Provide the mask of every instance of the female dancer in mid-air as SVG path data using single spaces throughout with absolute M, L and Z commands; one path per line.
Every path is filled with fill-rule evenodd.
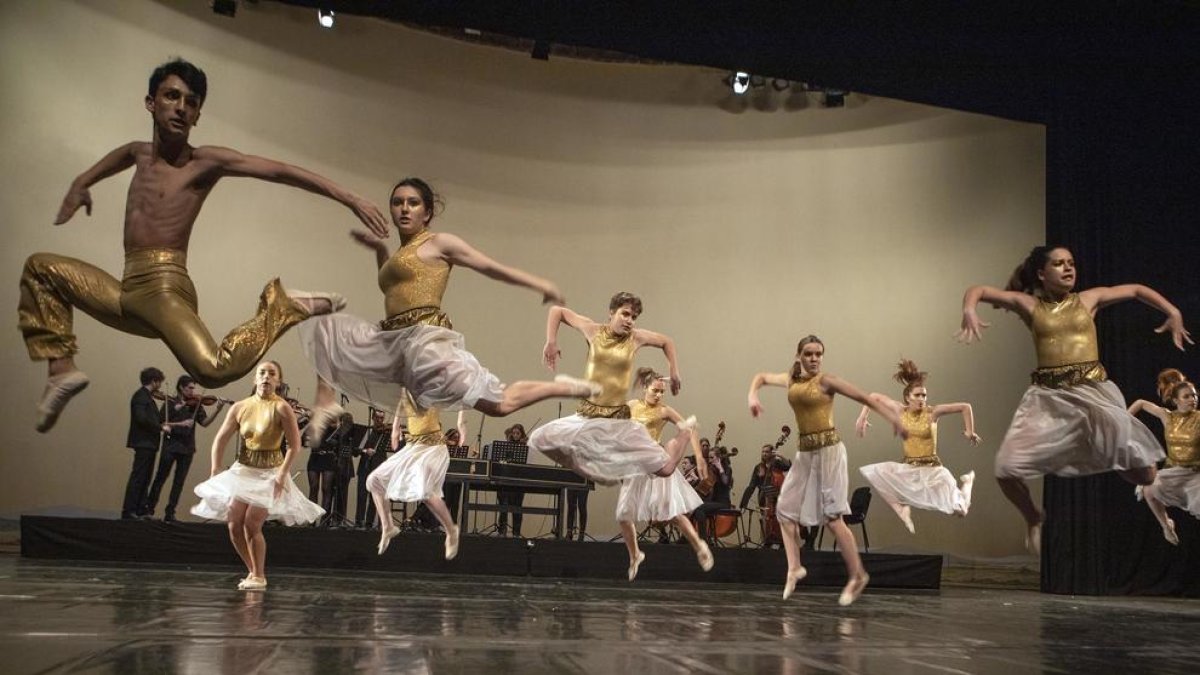
M 982 338 L 982 330 L 990 325 L 979 318 L 975 310 L 980 301 L 1014 312 L 1026 323 L 1033 335 L 1038 367 L 1018 407 L 996 457 L 996 477 L 1003 492 L 1022 514 L 1027 526 L 1026 545 L 1033 553 L 1040 553 L 1042 513 L 1033 502 L 1025 480 L 1049 474 L 1071 477 L 1114 471 L 1131 483 L 1146 486 L 1154 482 L 1156 463 L 1165 454 L 1149 430 L 1127 412 L 1123 396 L 1101 365 L 1094 318 L 1095 311 L 1125 300 L 1138 300 L 1165 313 L 1167 318 L 1154 332 L 1168 332 L 1179 349 L 1192 342 L 1179 310 L 1155 290 L 1139 284 L 1092 288 L 1075 293 L 1076 269 L 1072 253 L 1064 247 L 1037 246 L 1016 269 L 1005 290 L 987 286 L 971 286 L 964 295 L 962 324 L 956 338 L 967 344 Z
M 1139 399 L 1130 406 L 1129 411 L 1133 415 L 1143 410 L 1157 417 L 1163 424 L 1167 448 L 1167 466 L 1157 474 L 1153 484 L 1139 488 L 1139 495 L 1144 498 L 1161 526 L 1165 540 L 1174 545 L 1180 544 L 1174 522 L 1167 514 L 1166 507 L 1171 506 L 1187 510 L 1193 517 L 1200 518 L 1200 415 L 1197 411 L 1197 387 L 1177 369 L 1167 369 L 1160 372 L 1158 379 L 1158 392 L 1163 406 Z
M 853 603 L 867 586 L 869 577 L 861 561 L 853 533 L 841 518 L 850 511 L 847 495 L 848 485 L 846 450 L 833 423 L 832 408 L 834 394 L 840 394 L 869 407 L 891 422 L 897 434 L 908 437 L 895 411 L 879 404 L 878 395 L 865 393 L 851 383 L 821 371 L 825 347 L 819 338 L 811 334 L 799 342 L 794 364 L 789 372 L 755 374 L 747 397 L 751 414 L 757 418 L 764 412 L 757 391 L 764 385 L 787 388 L 787 399 L 795 414 L 798 451 L 781 488 L 776 507 L 789 567 L 782 598 L 789 598 L 798 582 L 808 574 L 802 565 L 799 526 L 826 526 L 834 535 L 847 570 L 848 581 L 839 598 L 839 604 L 845 606 Z
M 904 462 L 884 462 L 862 466 L 859 470 L 874 490 L 896 513 L 910 533 L 916 532 L 911 517 L 911 508 L 939 511 L 964 517 L 969 510 L 974 477 L 974 470 L 961 476 L 961 488 L 956 484 L 954 476 L 942 464 L 937 452 L 937 422 L 943 415 L 961 413 L 964 420 L 964 435 L 972 445 L 978 445 L 980 438 L 975 432 L 973 412 L 970 403 L 953 403 L 928 406 L 927 373 L 920 371 L 912 360 L 901 360 L 894 378 L 904 386 L 902 403 L 881 394 L 877 395 L 880 404 L 892 410 L 899 416 L 909 436 L 903 443 Z M 864 406 L 857 421 L 856 430 L 859 436 L 863 436 L 867 427 L 870 407 Z

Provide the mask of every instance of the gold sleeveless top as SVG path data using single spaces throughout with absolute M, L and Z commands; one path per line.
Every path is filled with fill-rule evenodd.
M 933 421 L 931 408 L 926 407 L 919 410 L 911 410 L 905 409 L 900 416 L 902 426 L 908 432 L 909 436 L 903 443 L 904 463 L 919 466 L 942 466 L 936 452 L 937 423 Z
M 1039 369 L 1033 373 L 1032 380 L 1034 384 L 1052 388 L 1064 388 L 1090 381 L 1100 382 L 1107 379 L 1106 371 L 1099 362 L 1098 343 L 1095 324 L 1091 314 L 1079 299 L 1078 294 L 1072 293 L 1058 303 L 1039 299 L 1032 313 L 1030 326 L 1034 339 Z
M 277 407 L 281 400 L 277 395 L 273 394 L 265 398 L 256 395 L 243 400 L 237 419 L 241 441 L 238 453 L 237 461 L 245 466 L 266 469 L 278 467 L 283 463 L 284 457 L 281 449 L 284 433 L 282 420 L 278 418 Z
M 662 414 L 662 404 L 652 406 L 640 400 L 629 406 L 631 418 L 646 427 L 650 436 L 655 442 L 659 442 L 667 421 Z
M 446 289 L 451 269 L 450 265 L 442 261 L 430 263 L 421 260 L 416 254 L 420 246 L 434 236 L 429 230 L 424 230 L 400 247 L 378 271 L 378 284 L 385 297 L 385 307 L 388 317 L 381 325 L 384 329 L 393 330 L 419 323 L 439 325 L 449 328 L 449 321 L 440 310 L 442 298 Z
M 407 444 L 437 445 L 444 442 L 444 435 L 441 424 L 439 411 L 433 408 L 423 411 L 419 411 L 409 392 L 405 389 L 402 407 L 402 412 L 407 418 Z
M 585 417 L 629 418 L 630 414 L 626 401 L 632 378 L 636 346 L 631 332 L 623 336 L 616 336 L 605 326 L 600 329 L 590 342 L 585 379 L 601 384 L 602 390 L 599 395 L 581 402 L 577 412 Z
M 814 376 L 792 381 L 788 388 L 787 399 L 794 412 L 797 428 L 797 436 L 798 449 L 802 451 L 812 451 L 841 442 L 834 425 L 832 412 L 833 396 L 821 392 L 820 384 L 823 374 L 819 373 Z
M 1167 448 L 1167 466 L 1175 466 L 1200 469 L 1200 412 L 1194 411 L 1186 413 L 1169 412 L 1169 422 L 1165 427 L 1165 436 Z

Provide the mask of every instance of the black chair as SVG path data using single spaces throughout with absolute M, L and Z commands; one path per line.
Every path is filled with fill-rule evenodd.
M 851 496 L 849 505 L 851 512 L 842 516 L 843 521 L 848 525 L 859 524 L 861 528 L 864 542 L 864 550 L 869 553 L 869 540 L 865 526 L 865 521 L 872 497 L 871 488 L 864 486 L 855 489 Z M 825 528 L 823 525 L 818 536 L 817 549 L 821 547 Z M 835 537 L 833 547 L 835 551 L 838 545 Z

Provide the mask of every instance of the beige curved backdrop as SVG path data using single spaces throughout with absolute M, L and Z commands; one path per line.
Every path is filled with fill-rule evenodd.
M 1033 365 L 1029 339 L 1018 322 L 998 315 L 984 345 L 968 348 L 953 343 L 962 289 L 974 282 L 1000 283 L 1044 228 L 1044 128 L 891 100 L 852 96 L 847 108 L 730 112 L 721 72 L 693 67 L 611 65 L 567 60 L 535 61 L 523 54 L 460 43 L 385 23 L 339 16 L 335 31 L 319 30 L 312 11 L 245 3 L 234 21 L 211 14 L 207 2 L 7 2 L 0 30 L 0 171 L 6 243 L 0 259 L 7 283 L 0 291 L 13 325 L 4 335 L 2 400 L 8 430 L 0 454 L 0 514 L 69 505 L 116 514 L 131 456 L 122 446 L 139 368 L 157 364 L 173 380 L 181 371 L 161 344 L 108 330 L 86 317 L 79 319 L 80 363 L 94 380 L 50 435 L 33 433 L 33 409 L 45 368 L 27 361 L 15 324 L 16 283 L 24 256 L 39 249 L 77 255 L 119 274 L 125 174 L 94 187 L 95 211 L 56 229 L 50 223 L 70 180 L 119 143 L 148 137 L 151 125 L 142 105 L 149 70 L 178 54 L 206 68 L 211 89 L 193 142 L 224 145 L 306 166 L 383 203 L 394 179 L 424 175 L 443 193 L 449 208 L 437 222 L 496 258 L 558 280 L 575 310 L 602 319 L 610 293 L 631 289 L 647 301 L 641 325 L 673 335 L 679 346 L 685 391 L 670 403 L 712 429 L 719 419 L 729 423 L 727 441 L 746 450 L 734 463 L 739 497 L 762 442 L 773 440 L 790 415 L 781 389 L 765 393 L 766 419 L 752 422 L 744 407 L 747 383 L 755 371 L 787 369 L 798 337 L 815 332 L 827 342 L 826 369 L 865 388 L 900 394 L 889 375 L 898 356 L 912 357 L 932 373 L 932 399 L 973 402 L 985 445 L 966 446 L 953 419 L 942 425 L 942 453 L 952 471 L 980 473 L 969 519 L 917 514 L 918 535 L 909 536 L 878 500 L 869 521 L 874 548 L 927 550 L 990 558 L 1020 552 L 1023 527 L 990 478 L 994 451 Z M 342 290 L 355 313 L 375 319 L 383 312 L 370 256 L 345 235 L 356 222 L 343 207 L 297 190 L 245 179 L 228 179 L 213 192 L 198 222 L 189 258 L 205 318 L 218 336 L 247 316 L 265 279 L 279 274 L 290 287 Z M 505 380 L 545 376 L 539 364 L 545 313 L 534 295 L 458 270 L 445 304 L 474 352 Z M 897 445 L 879 424 L 867 440 L 847 438 L 852 467 L 897 456 Z M 287 335 L 272 353 L 305 399 L 313 390 L 295 336 Z M 613 534 L 614 490 L 600 490 L 591 499 L 592 531 Z M 585 343 L 563 334 L 566 370 L 580 372 Z M 512 417 L 528 425 L 557 415 L 557 404 L 544 403 Z M 842 400 L 835 417 L 848 437 L 858 408 Z M 493 439 L 508 421 L 487 420 L 482 436 Z M 198 457 L 187 491 L 203 476 L 206 458 Z M 248 379 L 219 392 L 238 397 L 250 387 Z M 549 526 L 539 517 L 527 519 L 527 534 Z M 661 354 L 642 353 L 642 363 L 662 367 Z M 469 436 L 475 437 L 481 417 L 471 414 Z M 200 432 L 203 447 L 216 427 Z

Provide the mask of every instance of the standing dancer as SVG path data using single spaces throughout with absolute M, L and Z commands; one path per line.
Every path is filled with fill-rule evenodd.
M 449 455 L 437 408 L 418 412 L 411 397 L 406 396 L 398 407 L 393 421 L 392 442 L 395 453 L 367 477 L 367 485 L 381 520 L 381 536 L 378 546 L 378 555 L 384 554 L 393 539 L 400 531 L 391 518 L 390 501 L 423 502 L 434 515 L 445 531 L 444 555 L 446 560 L 452 560 L 457 554 L 459 542 L 459 531 L 443 498 L 443 485 L 449 465 Z M 408 420 L 404 446 L 400 448 L 403 420 Z M 463 426 L 463 411 L 459 411 L 459 426 Z
M 561 354 L 556 342 L 559 326 L 563 322 L 582 333 L 589 346 L 586 374 L 587 381 L 598 386 L 598 391 L 582 402 L 574 415 L 552 421 L 535 430 L 529 440 L 529 445 L 560 464 L 591 480 L 604 485 L 614 485 L 623 479 L 645 474 L 667 477 L 672 475 L 693 433 L 694 417 L 677 424 L 679 433 L 663 447 L 652 439 L 645 426 L 632 421 L 626 400 L 632 381 L 635 353 L 644 345 L 662 349 L 668 360 L 672 393 L 677 394 L 681 386 L 673 340 L 665 335 L 633 327 L 643 308 L 641 299 L 631 293 L 619 292 L 610 299 L 608 324 L 601 324 L 562 306 L 551 307 L 548 314 L 546 343 L 543 354 L 544 363 L 553 371 Z
M 559 289 L 549 281 L 492 260 L 455 235 L 429 230 L 439 200 L 428 183 L 418 178 L 404 178 L 391 190 L 390 214 L 401 239 L 401 247 L 391 255 L 382 240 L 368 232 L 352 231 L 355 240 L 375 252 L 379 283 L 388 317 L 377 325 L 347 314 L 301 325 L 300 339 L 319 376 L 312 425 L 313 433 L 318 435 L 341 410 L 334 400 L 335 389 L 386 410 L 398 406 L 406 389 L 417 414 L 433 409 L 453 410 L 470 407 L 493 416 L 503 416 L 546 398 L 586 396 L 593 389 L 585 382 L 569 378 L 558 382 L 517 382 L 504 385 L 465 348 L 463 335 L 453 331 L 449 317 L 440 310 L 452 265 L 461 265 L 499 281 L 537 291 L 546 302 L 564 302 Z
M 628 579 L 633 582 L 646 555 L 638 548 L 638 534 L 635 527 L 637 521 L 674 522 L 692 546 L 701 567 L 706 572 L 712 569 L 714 560 L 708 545 L 701 540 L 687 515 L 701 505 L 701 499 L 677 469 L 665 478 L 643 474 L 622 480 L 616 508 L 616 517 L 630 556 Z M 640 368 L 637 373 L 637 381 L 644 388 L 643 399 L 628 401 L 631 419 L 645 427 L 654 441 L 659 442 L 666 423 L 681 424 L 685 421 L 677 411 L 661 402 L 666 390 L 665 378 L 650 368 Z M 701 462 L 699 447 L 692 434 L 692 444 L 697 462 Z
M 1179 350 L 1192 341 L 1178 309 L 1154 290 L 1139 284 L 1091 288 L 1075 294 L 1076 268 L 1072 253 L 1064 247 L 1037 246 L 1015 270 L 1005 290 L 987 286 L 971 286 L 964 295 L 962 324 L 955 338 L 967 344 L 982 338 L 982 330 L 991 325 L 978 318 L 975 307 L 982 301 L 1016 313 L 1032 331 L 1038 366 L 1031 376 L 1032 383 L 1023 396 L 996 457 L 996 477 L 1003 492 L 1023 516 L 1027 526 L 1026 547 L 1040 555 L 1042 512 L 1035 506 L 1024 480 L 1051 474 L 1072 478 L 1115 470 L 1123 479 L 1138 485 L 1150 485 L 1155 479 L 1155 464 L 1164 454 L 1149 429 L 1127 412 L 1123 396 L 1100 363 L 1094 315 L 1097 310 L 1119 302 L 1136 299 L 1168 315 L 1155 333 L 1169 332 Z
M 1197 411 L 1197 387 L 1177 369 L 1167 369 L 1160 372 L 1158 379 L 1158 392 L 1165 408 L 1141 399 L 1134 402 L 1128 409 L 1132 415 L 1144 410 L 1158 418 L 1163 423 L 1167 449 L 1167 466 L 1159 472 L 1151 485 L 1137 488 L 1139 498 L 1143 496 L 1162 528 L 1164 538 L 1173 545 L 1179 544 L 1174 522 L 1167 514 L 1166 507 L 1171 506 L 1183 509 L 1200 519 L 1200 415 Z
M 255 394 L 231 406 L 213 442 L 210 479 L 195 487 L 195 494 L 202 499 L 190 512 L 202 518 L 227 521 L 233 546 L 247 567 L 248 575 L 238 586 L 240 590 L 261 590 L 267 587 L 265 572 L 266 545 L 261 526 L 267 519 L 278 520 L 287 525 L 315 522 L 325 511 L 304 497 L 290 476 L 289 471 L 301 442 L 295 415 L 290 405 L 275 392 L 283 374 L 279 363 L 264 360 L 255 370 Z M 236 460 L 229 469 L 221 471 L 222 457 L 226 444 L 236 434 L 241 438 Z M 286 454 L 280 449 L 286 437 Z
M 810 335 L 799 341 L 795 363 L 789 372 L 756 374 L 752 380 L 748 396 L 749 411 L 756 419 L 764 412 L 757 391 L 764 385 L 787 388 L 787 399 L 795 414 L 798 451 L 781 488 L 776 507 L 789 567 L 782 599 L 789 599 L 797 583 L 807 575 L 807 570 L 802 566 L 799 527 L 824 525 L 834 534 L 847 570 L 848 580 L 839 598 L 839 605 L 851 605 L 870 582 L 859 555 L 853 533 L 841 518 L 850 512 L 847 496 L 848 486 L 846 450 L 834 426 L 832 411 L 834 394 L 840 394 L 869 407 L 891 422 L 897 434 L 907 436 L 895 411 L 882 406 L 873 398 L 845 380 L 820 371 L 825 347 L 816 336 Z
M 904 385 L 903 404 L 881 394 L 877 395 L 877 402 L 897 413 L 909 437 L 903 442 L 904 462 L 883 462 L 864 466 L 859 469 L 870 485 L 896 513 L 910 533 L 916 533 L 911 517 L 911 508 L 939 511 L 964 517 L 969 510 L 975 471 L 962 475 L 960 489 L 953 476 L 942 464 L 937 454 L 937 421 L 945 414 L 961 413 L 964 420 L 964 435 L 974 447 L 982 440 L 975 432 L 972 406 L 968 403 L 956 403 L 928 406 L 928 393 L 925 384 L 928 374 L 919 370 L 913 360 L 901 360 L 894 379 Z M 864 406 L 856 423 L 857 434 L 861 437 L 869 425 L 870 407 Z
M 151 75 L 144 108 L 152 115 L 153 135 L 151 142 L 132 142 L 115 149 L 74 180 L 61 206 L 54 224 L 65 224 L 81 206 L 91 215 L 92 201 L 88 188 L 99 181 L 135 166 L 127 198 L 124 228 L 125 270 L 121 281 L 87 262 L 54 254 L 38 252 L 27 259 L 20 283 L 19 324 L 31 359 L 48 361 L 48 380 L 38 407 L 37 431 L 45 432 L 52 428 L 70 399 L 88 386 L 89 378 L 75 366 L 74 355 L 78 350 L 72 328 L 74 307 L 116 330 L 164 341 L 186 371 L 204 387 L 220 387 L 246 375 L 285 331 L 310 316 L 340 310 L 345 300 L 336 294 L 285 291 L 275 278 L 262 291 L 257 314 L 216 343 L 198 315 L 197 296 L 185 264 L 191 232 L 204 201 L 221 177 L 246 176 L 291 185 L 338 201 L 352 209 L 364 224 L 382 237 L 387 235 L 386 221 L 376 207 L 327 179 L 297 167 L 219 147 L 192 147 L 187 140 L 207 94 L 205 73 L 186 61 L 175 60 L 158 67 Z

